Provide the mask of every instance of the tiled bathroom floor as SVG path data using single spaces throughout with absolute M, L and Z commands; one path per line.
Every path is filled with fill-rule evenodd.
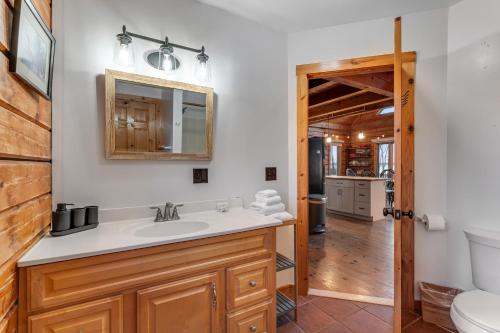
M 348 301 L 330 298 L 310 296 L 306 297 L 301 297 L 299 301 L 298 315 L 299 321 L 296 323 L 283 317 L 278 321 L 278 333 L 388 333 L 392 333 L 392 322 L 393 318 L 392 307 Z M 412 324 L 403 329 L 405 333 L 444 333 L 449 332 L 436 326 L 425 323 L 418 319 L 417 315 L 404 321 Z

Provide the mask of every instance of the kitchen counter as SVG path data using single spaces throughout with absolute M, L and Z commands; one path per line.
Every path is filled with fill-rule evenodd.
M 209 211 L 182 214 L 180 220 L 154 223 L 152 217 L 101 223 L 97 228 L 82 232 L 60 237 L 45 236 L 18 261 L 18 267 L 25 267 L 99 255 L 119 252 L 156 246 L 236 233 L 281 225 L 281 221 L 268 216 L 264 216 L 254 211 L 241 208 L 233 208 L 229 211 L 224 213 Z M 163 236 L 150 235 L 144 236 L 138 236 L 142 231 L 151 226 L 159 226 L 170 223 L 180 223 L 184 221 L 201 221 L 208 225 L 202 230 L 175 235 Z
M 383 181 L 387 180 L 386 178 L 372 177 L 352 176 L 337 176 L 329 175 L 325 177 L 328 179 L 334 179 L 362 181 Z

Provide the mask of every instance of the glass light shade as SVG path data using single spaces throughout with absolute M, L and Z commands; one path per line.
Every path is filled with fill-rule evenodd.
M 117 39 L 114 51 L 114 61 L 117 65 L 125 67 L 130 67 L 134 65 L 134 52 L 132 43 L 124 43 Z
M 365 138 L 364 131 L 363 133 L 362 131 L 358 133 L 358 139 L 362 140 L 363 139 Z
M 197 80 L 201 82 L 206 82 L 210 81 L 211 77 L 211 68 L 210 64 L 208 60 L 202 61 L 204 60 L 199 60 L 197 56 L 196 58 L 195 63 L 195 68 L 194 75 Z

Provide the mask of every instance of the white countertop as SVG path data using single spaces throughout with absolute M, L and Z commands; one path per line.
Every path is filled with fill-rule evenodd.
M 185 221 L 203 221 L 209 225 L 205 229 L 185 234 L 159 237 L 141 237 L 133 234 L 138 230 L 151 225 L 158 225 L 171 222 L 159 222 L 155 223 L 151 217 L 138 219 L 100 223 L 97 228 L 65 236 L 57 237 L 45 236 L 18 261 L 18 267 L 24 267 L 68 260 L 149 247 L 223 235 L 280 225 L 281 221 L 273 218 L 264 216 L 252 210 L 240 208 L 233 208 L 229 211 L 224 213 L 210 211 L 182 214 L 180 220 L 174 223 L 181 223 Z
M 372 177 L 352 176 L 341 176 L 327 175 L 326 178 L 329 179 L 340 179 L 347 180 L 366 181 L 383 181 L 387 180 L 386 178 Z

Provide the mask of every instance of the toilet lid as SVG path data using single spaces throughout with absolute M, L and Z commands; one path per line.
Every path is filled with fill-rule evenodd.
M 500 295 L 497 295 L 479 290 L 473 290 L 475 291 L 465 292 L 458 295 L 453 302 L 453 306 L 457 313 L 462 317 L 477 326 L 489 332 L 500 332 Z

